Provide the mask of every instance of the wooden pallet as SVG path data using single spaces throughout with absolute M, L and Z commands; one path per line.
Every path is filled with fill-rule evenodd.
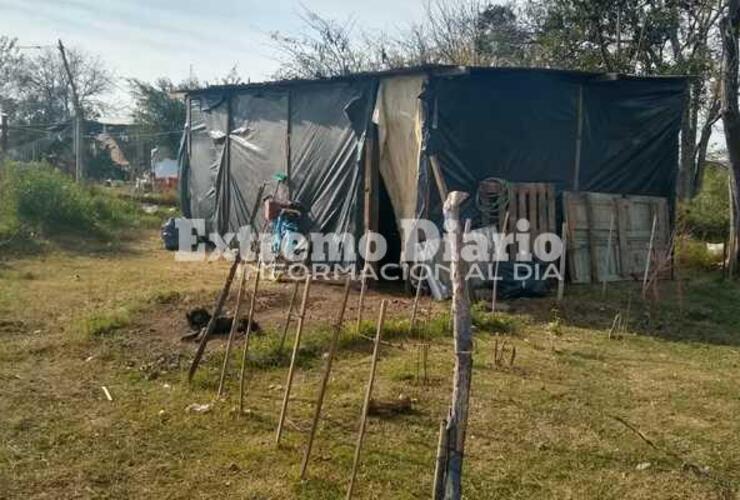
M 500 227 L 505 218 L 506 211 L 509 211 L 509 221 L 506 228 L 507 233 L 517 233 L 516 224 L 519 219 L 526 219 L 530 224 L 529 230 L 524 233 L 529 233 L 532 243 L 539 234 L 547 232 L 556 232 L 556 214 L 555 191 L 554 185 L 549 183 L 509 183 L 505 184 L 487 180 L 480 183 L 478 197 L 483 225 Z M 514 258 L 518 250 L 515 246 L 510 248 L 510 258 Z M 499 202 L 503 197 L 508 197 L 508 204 Z
M 667 199 L 660 197 L 636 196 L 586 192 L 563 192 L 563 213 L 567 223 L 568 237 L 567 261 L 570 280 L 575 283 L 581 283 L 624 280 L 640 280 L 644 271 L 653 219 L 656 216 L 656 231 L 653 255 L 660 255 L 665 252 L 669 243 L 670 220 Z M 608 244 L 610 228 L 613 224 L 611 245 Z

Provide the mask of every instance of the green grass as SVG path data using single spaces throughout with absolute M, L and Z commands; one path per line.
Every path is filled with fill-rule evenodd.
M 111 311 L 97 312 L 81 320 L 79 324 L 75 326 L 75 330 L 79 330 L 87 336 L 99 336 L 114 332 L 130 324 L 131 320 L 131 312 L 126 308 L 121 308 Z
M 410 298 L 369 293 L 360 336 L 354 333 L 356 293 L 350 301 L 307 480 L 298 481 L 299 467 L 341 288 L 314 285 L 282 446 L 273 443 L 286 378 L 288 353 L 276 354 L 289 285 L 264 282 L 256 317 L 266 332 L 254 337 L 250 348 L 245 415 L 238 415 L 238 374 L 243 344 L 240 340 L 232 351 L 225 399 L 214 399 L 225 348 L 222 340 L 211 341 L 192 387 L 184 380 L 195 346 L 177 341 L 185 329 L 183 312 L 203 304 L 211 307 L 229 264 L 176 264 L 152 236 L 122 254 L 89 255 L 60 250 L 46 255 L 7 260 L 0 271 L 0 497 L 131 497 L 342 498 L 346 489 L 369 364 L 379 299 L 390 298 L 374 397 L 389 401 L 403 394 L 414 399 L 414 412 L 390 418 L 370 417 L 357 486 L 357 498 L 418 498 L 430 495 L 439 420 L 448 409 L 453 360 L 447 303 L 421 302 L 418 331 L 409 331 Z M 680 291 L 676 282 L 662 282 L 658 302 L 642 301 L 637 283 L 610 284 L 605 301 L 593 287 L 566 286 L 566 300 L 557 307 L 551 298 L 507 302 L 511 310 L 493 315 L 478 307 L 473 312 L 476 340 L 464 476 L 466 498 L 736 498 L 740 481 L 740 399 L 736 388 L 740 369 L 740 335 L 737 330 L 738 285 L 704 274 L 687 276 Z M 516 350 L 515 364 L 494 364 L 494 345 L 505 343 Z M 418 381 L 419 342 L 430 344 L 427 384 Z M 628 318 L 624 333 L 608 339 L 607 332 L 617 312 Z M 614 418 L 636 425 L 658 448 L 653 448 Z M 204 415 L 184 411 L 192 402 L 212 405 Z M 710 468 L 705 476 L 683 467 L 683 460 Z M 286 341 L 286 352 L 292 347 L 294 324 Z M 114 401 L 107 401 L 101 387 L 108 388 Z
M 0 247 L 13 248 L 21 250 L 37 249 L 46 242 L 60 241 L 67 243 L 84 239 L 112 242 L 124 230 L 151 226 L 160 220 L 144 214 L 135 203 L 117 197 L 102 188 L 76 184 L 73 179 L 48 164 L 40 163 L 22 163 L 6 162 L 2 167 L 3 174 L 0 180 Z

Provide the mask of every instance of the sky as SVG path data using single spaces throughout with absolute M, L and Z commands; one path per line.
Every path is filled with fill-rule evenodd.
M 80 48 L 103 59 L 116 76 L 116 89 L 110 99 L 119 102 L 128 100 L 125 78 L 137 78 L 149 81 L 164 76 L 177 83 L 188 78 L 191 72 L 201 80 L 211 81 L 224 76 L 235 66 L 243 80 L 259 81 L 267 79 L 278 67 L 278 55 L 268 35 L 275 31 L 294 34 L 301 29 L 300 15 L 303 6 L 322 15 L 343 21 L 351 19 L 359 26 L 372 30 L 397 31 L 421 19 L 425 0 L 374 0 L 370 1 L 326 0 L 190 0 L 0 0 L 0 34 L 17 38 L 20 46 L 53 45 L 61 38 L 66 46 Z M 124 118 L 126 108 L 122 106 L 111 118 Z M 30 57 L 34 49 L 23 49 Z

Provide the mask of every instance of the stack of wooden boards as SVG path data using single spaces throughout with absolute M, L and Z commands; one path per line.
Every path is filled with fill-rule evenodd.
M 669 247 L 671 221 L 667 199 L 662 197 L 638 196 L 588 192 L 566 192 L 562 195 L 562 217 L 567 225 L 567 253 L 568 276 L 571 282 L 580 283 L 625 280 L 641 280 L 644 273 L 653 221 L 656 223 L 652 257 L 664 255 Z M 560 226 L 557 222 L 555 187 L 549 183 L 510 183 L 497 180 L 487 180 L 480 183 L 478 197 L 482 225 L 500 227 L 508 214 L 507 232 L 517 232 L 516 222 L 523 218 L 529 221 L 529 234 L 532 242 L 540 234 L 546 232 L 560 233 Z M 513 261 L 518 250 L 515 244 L 508 254 Z
M 649 250 L 650 238 L 654 219 L 656 224 L 652 256 L 666 255 L 670 237 L 670 220 L 667 198 L 584 192 L 563 192 L 563 213 L 567 224 L 568 238 L 567 259 L 570 281 L 576 283 L 642 279 Z

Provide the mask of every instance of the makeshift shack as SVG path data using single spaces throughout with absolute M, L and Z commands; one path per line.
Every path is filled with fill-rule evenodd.
M 441 191 L 461 190 L 471 194 L 462 213 L 477 226 L 502 223 L 502 192 L 513 223 L 518 216 L 531 219 L 533 232 L 557 231 L 565 217 L 574 236 L 569 273 L 574 281 L 629 278 L 638 266 L 654 218 L 660 220 L 656 245 L 668 241 L 678 162 L 678 137 L 686 91 L 686 79 L 678 77 L 644 77 L 539 69 L 431 66 L 313 80 L 292 80 L 240 85 L 214 86 L 187 93 L 187 125 L 180 158 L 180 189 L 184 216 L 205 219 L 209 230 L 229 232 L 249 223 L 253 210 L 263 210 L 258 195 L 282 173 L 290 198 L 305 208 L 308 232 L 350 232 L 359 237 L 366 230 L 380 231 L 389 241 L 391 259 L 399 259 L 399 219 L 421 217 L 441 222 Z M 607 248 L 607 233 L 613 233 L 613 245 Z

